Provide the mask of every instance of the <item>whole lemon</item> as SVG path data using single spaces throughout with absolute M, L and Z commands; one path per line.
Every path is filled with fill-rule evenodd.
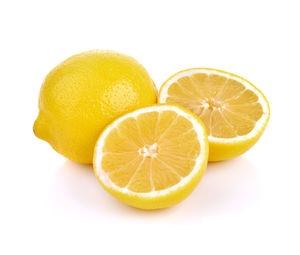
M 93 159 L 93 152 L 96 141 L 103 128 L 117 117 L 135 109 L 154 104 L 156 103 L 157 92 L 154 84 L 144 67 L 133 58 L 123 54 L 112 51 L 92 50 L 72 56 L 54 68 L 46 77 L 41 87 L 39 99 L 39 114 L 34 124 L 33 130 L 36 136 L 43 140 L 47 141 L 57 152 L 74 161 L 81 163 L 92 163 Z

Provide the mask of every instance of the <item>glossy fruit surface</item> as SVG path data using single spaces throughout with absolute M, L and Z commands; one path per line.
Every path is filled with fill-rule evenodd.
M 143 66 L 131 57 L 112 51 L 92 50 L 75 55 L 69 58 L 57 66 L 48 74 L 43 83 L 40 91 L 39 102 L 39 114 L 34 124 L 34 132 L 36 136 L 48 142 L 55 150 L 71 160 L 82 163 L 92 163 L 94 147 L 96 141 L 103 128 L 116 118 L 132 110 L 156 103 L 156 96 L 157 92 L 154 83 Z

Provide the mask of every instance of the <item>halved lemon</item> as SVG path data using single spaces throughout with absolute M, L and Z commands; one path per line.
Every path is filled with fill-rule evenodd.
M 241 155 L 254 145 L 262 134 L 268 122 L 270 113 L 269 105 L 264 95 L 252 84 L 243 78 L 233 74 L 219 70 L 203 68 L 196 68 L 182 71 L 177 73 L 168 79 L 162 86 L 159 93 L 159 103 L 173 103 L 181 105 L 194 112 L 197 116 L 201 118 L 207 129 L 209 144 L 209 161 L 218 161 L 232 158 Z
M 162 208 L 174 205 L 186 198 L 194 189 L 200 180 L 206 168 L 208 157 L 208 142 L 205 127 L 201 120 L 191 112 L 179 106 L 166 104 L 142 108 L 125 115 L 111 123 L 103 132 L 96 143 L 94 155 L 94 171 L 97 178 L 103 187 L 115 197 L 127 204 L 142 209 L 153 209 Z

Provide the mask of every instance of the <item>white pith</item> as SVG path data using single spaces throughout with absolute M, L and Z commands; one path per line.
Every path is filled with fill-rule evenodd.
M 164 196 L 177 190 L 181 187 L 184 186 L 192 180 L 198 172 L 202 170 L 202 166 L 206 163 L 206 156 L 208 152 L 208 147 L 205 141 L 205 131 L 203 127 L 192 114 L 188 113 L 176 106 L 168 105 L 158 105 L 156 106 L 152 106 L 140 109 L 125 115 L 115 121 L 109 126 L 106 128 L 97 142 L 95 148 L 94 161 L 94 165 L 95 173 L 99 179 L 106 187 L 111 188 L 121 193 L 127 194 L 127 195 L 140 197 L 149 198 Z M 111 181 L 109 177 L 102 168 L 101 164 L 103 155 L 103 149 L 107 135 L 111 132 L 110 131 L 116 127 L 124 120 L 131 117 L 136 118 L 139 114 L 149 112 L 157 111 L 158 112 L 167 111 L 169 110 L 176 112 L 179 116 L 183 116 L 191 122 L 196 133 L 200 144 L 200 153 L 195 160 L 195 165 L 193 169 L 188 176 L 181 179 L 180 182 L 171 187 L 170 188 L 158 191 L 153 191 L 145 193 L 140 193 L 134 192 L 126 188 L 122 188 L 116 185 Z
M 158 149 L 158 145 L 159 144 L 155 143 L 151 145 L 150 146 L 146 145 L 138 150 L 139 154 L 140 155 L 144 157 L 147 157 L 156 158 L 158 153 L 157 154 Z
M 218 75 L 238 81 L 248 89 L 255 93 L 258 97 L 258 102 L 262 105 L 263 113 L 260 119 L 256 122 L 255 126 L 252 131 L 245 135 L 241 136 L 237 136 L 233 138 L 219 138 L 209 135 L 208 136 L 209 141 L 215 143 L 234 143 L 239 142 L 250 139 L 256 136 L 263 129 L 265 125 L 268 120 L 269 114 L 269 108 L 267 103 L 260 91 L 259 91 L 250 83 L 246 80 L 240 77 L 227 73 L 216 70 L 210 69 L 194 68 L 196 69 L 185 70 L 180 72 L 176 74 L 168 80 L 166 81 L 161 90 L 159 97 L 159 103 L 166 103 L 168 96 L 168 90 L 171 84 L 175 82 L 179 79 L 186 76 L 190 76 L 196 73 L 204 73 L 208 75 L 214 74 Z

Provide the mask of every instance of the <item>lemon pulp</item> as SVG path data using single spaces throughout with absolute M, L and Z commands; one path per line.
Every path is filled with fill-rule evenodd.
M 159 102 L 164 103 L 174 103 L 179 104 L 193 111 L 204 123 L 206 127 L 211 147 L 210 152 L 210 161 L 216 161 L 231 158 L 240 155 L 252 146 L 257 140 L 263 131 L 269 119 L 269 108 L 268 103 L 262 93 L 246 80 L 233 74 L 222 71 L 210 69 L 191 69 L 180 72 L 176 74 L 165 82 L 160 91 L 159 98 Z M 227 143 L 223 147 L 219 145 Z
M 192 183 L 192 189 L 195 187 L 194 178 L 199 179 L 203 174 L 207 160 L 207 156 L 208 150 L 205 129 L 201 121 L 186 110 L 176 106 L 166 105 L 159 105 L 140 109 L 135 112 L 126 115 L 109 126 L 100 137 L 96 145 L 94 167 L 96 175 L 101 183 L 113 194 L 118 193 L 117 198 L 125 196 L 125 202 L 137 207 L 149 209 L 159 208 L 168 206 L 183 199 L 179 192 L 177 201 L 176 196 L 172 198 L 172 193 L 182 189 L 181 193 L 187 195 L 184 186 L 188 186 Z M 163 198 L 171 196 L 171 199 Z M 138 203 L 143 200 L 145 203 Z M 187 191 L 191 192 L 189 187 Z

